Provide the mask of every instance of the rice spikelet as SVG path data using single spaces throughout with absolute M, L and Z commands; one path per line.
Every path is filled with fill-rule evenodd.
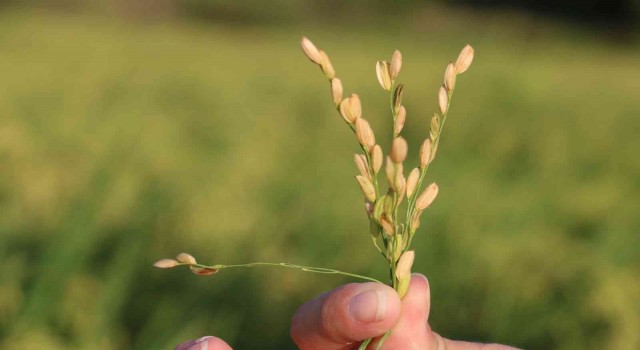
M 340 79 L 338 78 L 333 78 L 331 81 L 331 91 L 333 100 L 336 105 L 340 104 L 342 100 L 343 96 L 343 87 Z
M 176 258 L 179 262 L 189 264 L 197 264 L 197 262 L 195 258 L 191 255 L 187 253 L 180 253 Z
M 383 153 L 381 147 L 381 146 L 376 144 L 373 148 L 371 156 L 372 168 L 374 175 L 378 173 L 382 166 L 383 160 Z
M 431 139 L 427 138 L 423 143 L 420 149 L 420 166 L 421 168 L 425 168 L 429 163 L 431 159 L 432 145 Z
M 402 56 L 400 52 L 401 51 L 395 50 L 392 57 L 389 70 L 390 72 L 390 76 L 392 80 L 395 80 L 399 74 L 400 71 L 402 66 Z
M 407 182 L 406 189 L 407 197 L 411 197 L 413 194 L 416 188 L 419 178 L 420 174 L 420 170 L 418 168 L 414 168 L 409 174 L 407 178 Z
M 447 91 L 444 85 L 440 88 L 438 96 L 438 100 L 440 112 L 442 115 L 446 114 L 448 107 L 448 100 L 449 100 Z
M 402 137 L 396 137 L 393 141 L 391 151 L 391 159 L 396 163 L 402 163 L 406 159 L 408 150 L 408 145 L 406 140 Z
M 450 62 L 447 66 L 444 77 L 444 85 L 447 91 L 451 91 L 455 88 L 456 76 L 457 74 L 454 65 Z
M 335 76 L 335 71 L 331 62 L 329 58 L 325 52 L 321 50 L 319 50 L 319 51 L 321 58 L 320 65 L 323 72 L 327 78 L 328 79 L 333 79 Z
M 395 130 L 394 136 L 398 136 L 401 132 L 404 127 L 406 120 L 406 109 L 405 107 L 401 105 L 398 111 L 396 119 L 394 126 L 394 132 Z
M 370 126 L 368 122 L 363 118 L 358 118 L 355 123 L 355 127 L 356 135 L 360 144 L 364 146 L 367 151 L 370 152 L 375 144 L 375 137 L 373 131 Z
M 376 72 L 379 83 L 384 90 L 391 91 L 392 81 L 389 70 L 390 70 L 390 66 L 389 62 L 383 61 L 378 61 L 376 65 Z
M 438 187 L 434 182 L 425 189 L 421 195 L 417 198 L 415 206 L 417 210 L 423 210 L 430 206 L 435 199 L 438 193 Z
M 474 50 L 471 46 L 467 44 L 461 51 L 456 61 L 455 66 L 456 73 L 459 74 L 464 73 L 468 69 L 472 62 L 474 57 Z
M 370 202 L 375 202 L 376 198 L 375 189 L 373 183 L 366 177 L 359 175 L 356 178 L 358 182 L 362 192 L 367 200 L 372 201 Z
M 179 262 L 173 259 L 161 259 L 163 260 L 156 261 L 153 265 L 158 268 L 169 269 L 167 268 L 172 268 L 178 265 L 180 263 Z
M 354 162 L 359 171 L 361 175 L 371 179 L 371 175 L 370 174 L 366 156 L 362 154 L 355 154 L 354 157 Z
M 306 37 L 302 37 L 301 42 L 301 46 L 303 51 L 307 58 L 313 62 L 314 63 L 320 65 L 322 61 L 322 56 L 316 46 Z

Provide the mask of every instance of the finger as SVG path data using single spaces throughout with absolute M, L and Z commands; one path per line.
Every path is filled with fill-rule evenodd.
M 435 339 L 428 326 L 427 321 L 430 309 L 430 293 L 428 280 L 422 274 L 413 274 L 408 291 L 402 300 L 401 312 L 400 319 L 383 345 L 382 349 L 406 349 L 437 350 Z
M 211 336 L 206 336 L 195 340 L 191 340 L 183 343 L 177 346 L 174 350 L 232 350 L 232 348 L 225 342 L 219 338 Z
M 176 346 L 175 350 L 188 350 L 194 343 L 195 345 L 195 340 L 191 340 L 184 342 Z
M 402 309 L 400 317 L 390 336 L 381 348 L 385 350 L 399 349 L 408 350 L 412 349 L 429 350 L 518 350 L 509 346 L 494 344 L 484 344 L 460 341 L 455 341 L 443 338 L 438 334 L 432 331 L 428 323 L 428 319 L 430 311 L 430 290 L 428 281 L 426 277 L 420 274 L 413 274 L 410 286 L 408 292 L 402 300 Z
M 292 319 L 291 337 L 299 348 L 303 350 L 339 350 L 352 348 L 354 344 L 365 339 L 383 334 L 397 322 L 400 312 L 401 302 L 399 296 L 391 287 L 378 283 L 366 283 L 358 284 L 353 283 L 343 286 L 336 289 L 302 305 Z
M 445 338 L 441 338 L 438 334 L 433 333 L 442 340 L 439 342 L 442 344 L 440 348 L 437 348 L 437 350 L 496 350 L 520 350 L 514 347 L 504 345 L 496 344 L 485 344 L 450 340 Z

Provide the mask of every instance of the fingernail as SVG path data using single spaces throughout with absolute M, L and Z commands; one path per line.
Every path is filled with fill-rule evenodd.
M 371 290 L 360 293 L 353 297 L 349 303 L 348 310 L 349 314 L 356 320 L 363 323 L 371 323 L 381 321 L 385 317 L 387 309 L 387 293 L 383 290 Z
M 417 277 L 424 280 L 428 285 L 428 281 L 427 277 L 420 273 L 415 273 L 415 272 L 411 274 L 413 277 Z
M 213 336 L 206 336 L 199 338 L 194 342 L 197 344 L 207 340 L 208 339 L 213 338 Z
M 423 275 L 419 273 L 412 273 L 412 277 L 416 277 L 423 280 L 427 286 L 427 290 L 429 287 L 429 282 L 426 276 Z M 427 293 L 426 292 L 425 297 L 428 300 L 430 298 L 429 293 Z
M 209 344 L 207 340 L 214 337 L 210 336 L 205 336 L 196 340 L 194 345 L 189 348 L 189 350 L 208 350 L 208 344 Z

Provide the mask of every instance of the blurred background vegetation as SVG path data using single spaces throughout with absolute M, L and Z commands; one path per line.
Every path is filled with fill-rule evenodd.
M 468 42 L 476 48 L 476 59 L 469 72 L 461 76 L 439 153 L 429 179 L 439 183 L 441 196 L 426 214 L 416 242 L 416 269 L 429 277 L 432 288 L 432 326 L 450 338 L 507 343 L 529 349 L 640 349 L 640 50 L 638 36 L 638 1 L 368 1 L 228 1 L 182 0 L 40 1 L 0 0 L 0 349 L 169 349 L 184 340 L 211 333 L 225 339 L 237 349 L 294 349 L 288 335 L 290 317 L 300 303 L 350 280 L 277 269 L 234 270 L 205 279 L 183 271 L 159 271 L 150 266 L 155 261 L 187 250 L 206 263 L 278 261 L 337 268 L 385 279 L 385 264 L 371 245 L 351 155 L 359 150 L 352 135 L 332 108 L 328 84 L 298 48 L 299 37 L 307 35 L 330 54 L 347 92 L 358 92 L 383 146 L 389 147 L 387 97 L 377 85 L 373 63 L 400 48 L 406 58 L 402 74 L 408 117 L 406 132 L 415 159 L 419 142 L 425 137 L 446 63 Z

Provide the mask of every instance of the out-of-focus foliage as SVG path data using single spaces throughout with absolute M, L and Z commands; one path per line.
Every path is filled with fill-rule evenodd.
M 0 8 L 4 5 L 42 8 L 76 12 L 87 11 L 135 17 L 155 18 L 160 17 L 176 17 L 202 19 L 208 21 L 276 23 L 314 21 L 320 17 L 324 19 L 347 21 L 363 17 L 409 14 L 429 6 L 458 5 L 479 10 L 487 9 L 496 10 L 516 10 L 545 15 L 585 24 L 593 29 L 627 35 L 631 32 L 637 32 L 640 27 L 640 0 L 494 0 L 348 0 L 155 0 L 92 0 L 0 0 Z
M 439 10 L 406 18 L 332 25 L 260 26 L 193 25 L 184 22 L 126 23 L 119 19 L 16 11 L 0 12 L 0 349 L 168 349 L 182 340 L 208 334 L 218 335 L 239 349 L 293 349 L 288 336 L 289 318 L 301 302 L 349 280 L 274 269 L 225 271 L 209 279 L 182 271 L 157 271 L 151 262 L 187 250 L 206 263 L 230 263 L 267 260 L 331 267 L 385 278 L 385 266 L 371 244 L 351 156 L 358 149 L 353 137 L 332 108 L 327 84 L 298 48 L 299 37 L 306 34 L 330 54 L 348 92 L 360 92 L 365 111 L 384 146 L 388 146 L 387 96 L 377 86 L 373 63 L 400 48 L 404 55 L 405 100 L 408 112 L 407 133 L 413 159 L 426 132 L 446 63 L 469 41 L 476 48 L 476 62 L 461 76 L 438 156 L 429 179 L 440 184 L 440 197 L 426 214 L 415 244 L 417 255 L 415 270 L 428 275 L 432 286 L 432 327 L 450 338 L 507 343 L 530 349 L 636 349 L 640 347 L 640 214 L 640 137 L 640 50 L 635 47 L 616 47 L 570 29 L 516 17 L 499 17 Z

